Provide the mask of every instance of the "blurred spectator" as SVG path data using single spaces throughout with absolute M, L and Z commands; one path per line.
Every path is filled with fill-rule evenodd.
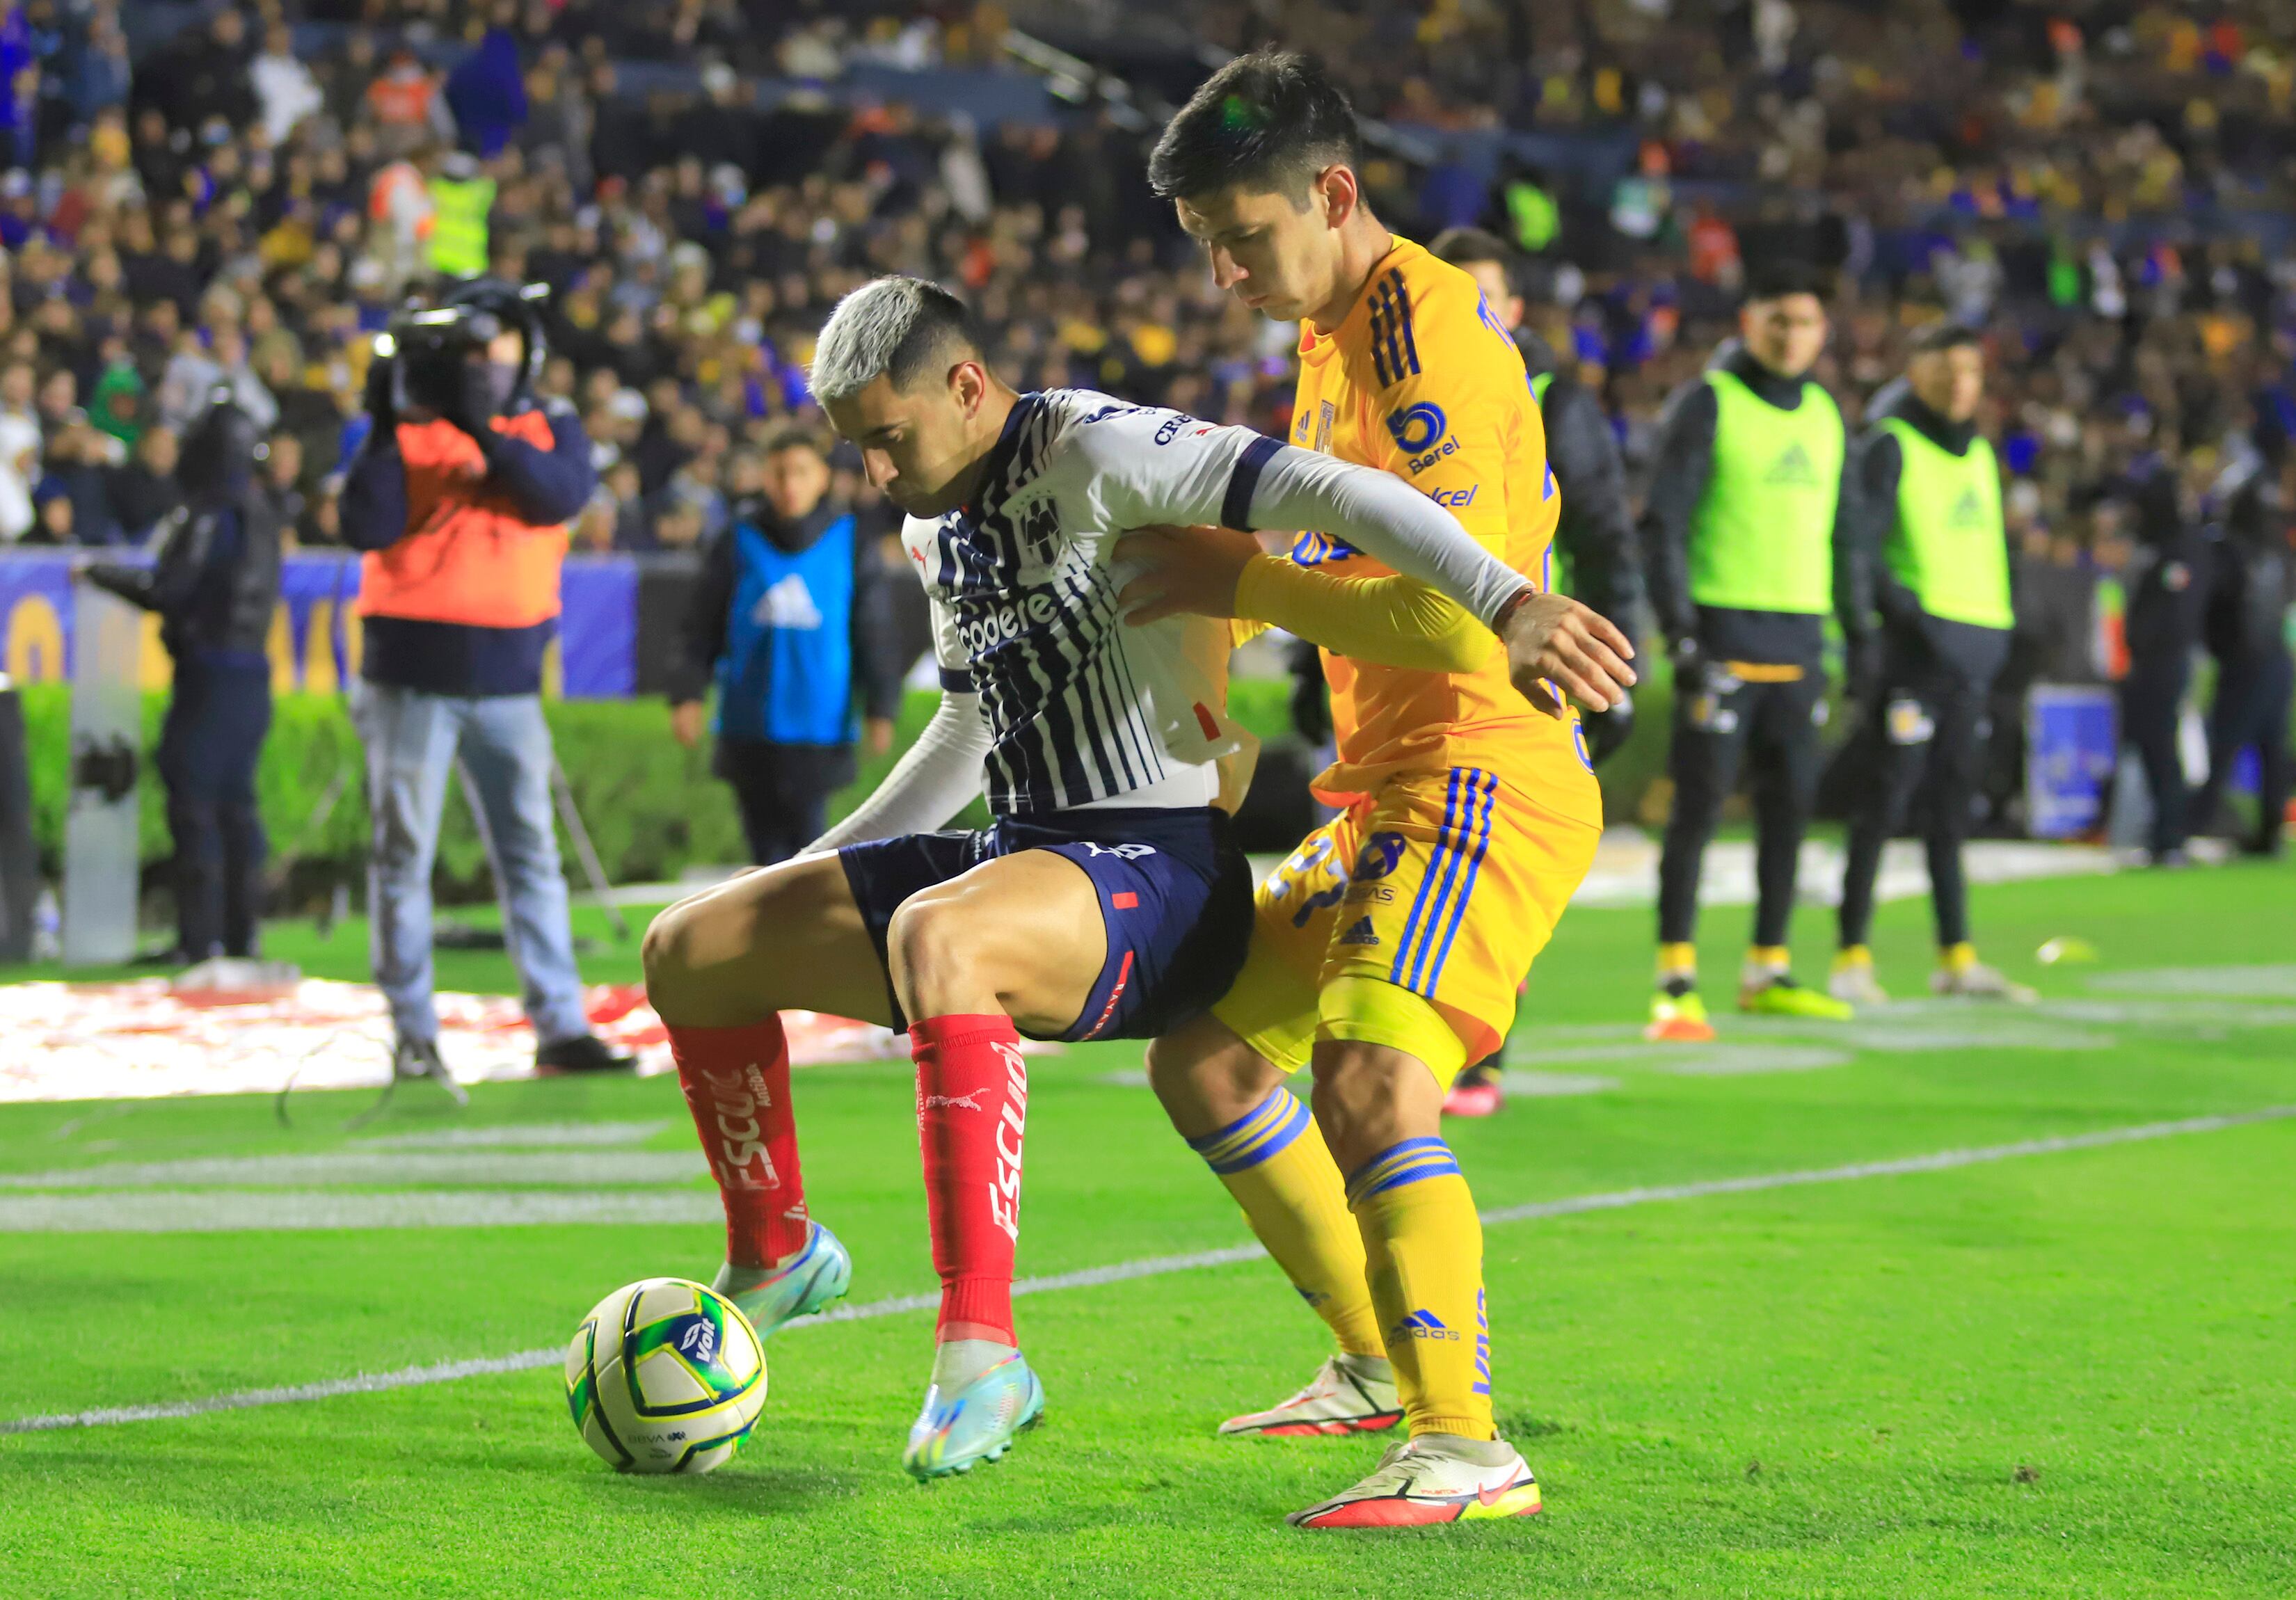
M 173 428 L 160 423 L 142 431 L 130 462 L 107 469 L 104 498 L 112 517 L 126 541 L 139 543 L 147 538 L 157 523 L 183 504 L 183 493 L 176 475 L 178 464 L 178 435 Z
M 260 125 L 270 146 L 282 146 L 299 123 L 324 106 L 324 96 L 312 70 L 296 55 L 291 29 L 283 21 L 273 21 L 266 27 L 264 48 L 250 65 L 249 77 L 260 108 Z
M 31 531 L 35 520 L 32 491 L 37 480 L 43 436 L 34 407 L 34 370 L 19 361 L 0 371 L 0 542 L 16 542 Z

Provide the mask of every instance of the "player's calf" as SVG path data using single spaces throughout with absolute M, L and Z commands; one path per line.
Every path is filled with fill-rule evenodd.
M 882 1020 L 889 1014 L 873 952 L 837 860 L 823 856 L 751 874 L 672 906 L 648 928 L 643 948 L 649 997 L 668 1032 L 681 1086 L 719 1193 L 728 1231 L 725 1264 L 718 1276 L 762 1334 L 843 1294 L 851 1272 L 841 1245 L 809 1218 L 804 1195 L 781 1006 L 798 1005 Z

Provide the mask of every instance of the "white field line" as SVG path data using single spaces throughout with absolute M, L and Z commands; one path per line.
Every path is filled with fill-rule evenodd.
M 1629 1189 L 1494 1209 L 1480 1214 L 1486 1225 L 1596 1212 L 1660 1202 L 1947 1170 L 2012 1160 L 2208 1133 L 2296 1118 L 2296 1105 L 2281 1105 L 2247 1112 L 2214 1115 L 1838 1166 Z M 0 1423 L 0 1435 L 176 1418 L 439 1383 L 472 1376 L 518 1372 L 559 1365 L 564 1350 L 554 1345 L 499 1357 L 460 1360 L 295 1385 L 254 1390 L 173 1402 L 24 1417 Z M 1201 1252 L 1145 1259 L 1015 1282 L 1014 1295 L 1045 1293 L 1256 1260 L 1266 1254 L 1257 1243 Z M 939 1297 L 935 1293 L 894 1297 L 798 1319 L 783 1329 L 873 1319 L 937 1308 Z

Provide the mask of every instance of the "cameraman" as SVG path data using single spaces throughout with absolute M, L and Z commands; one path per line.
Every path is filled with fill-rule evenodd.
M 430 877 L 448 773 L 460 757 L 486 823 L 512 955 L 543 1071 L 607 1071 L 634 1064 L 587 1030 L 552 811 L 554 751 L 539 695 L 545 652 L 554 636 L 568 528 L 595 487 L 587 439 L 570 407 L 536 404 L 529 388 L 545 357 L 537 316 L 517 288 L 484 279 L 453 289 L 439 309 L 403 316 L 393 324 L 394 355 L 378 350 L 366 390 L 373 426 L 348 470 L 340 504 L 342 537 L 365 555 L 358 609 L 364 619 L 364 667 L 353 709 L 366 748 L 373 826 L 369 881 L 372 966 L 395 1021 L 394 1078 L 431 1078 L 461 1096 L 439 1055 L 432 991 Z

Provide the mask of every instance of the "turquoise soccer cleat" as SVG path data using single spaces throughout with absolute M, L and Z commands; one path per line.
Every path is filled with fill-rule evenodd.
M 813 1221 L 806 1247 L 793 1259 L 775 1269 L 738 1268 L 729 1262 L 722 1266 L 711 1287 L 735 1303 L 761 1339 L 797 1318 L 818 1311 L 848 1293 L 853 1267 L 848 1250 L 827 1227 Z
M 994 1461 L 1005 1454 L 1019 1433 L 1039 1422 L 1046 1406 L 1044 1386 L 1017 1350 L 953 1394 L 945 1395 L 938 1383 L 929 1388 L 921 1414 L 910 1431 L 903 1458 L 905 1469 L 922 1481 L 970 1471 L 978 1461 Z

